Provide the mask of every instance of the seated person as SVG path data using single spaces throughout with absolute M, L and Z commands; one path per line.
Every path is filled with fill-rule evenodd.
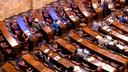
M 44 62 L 50 67 L 52 68 L 56 66 L 50 61 L 50 57 L 46 56 L 44 56 L 45 58 L 44 57 Z
M 98 23 L 96 20 L 94 23 L 93 21 L 92 29 L 95 31 L 99 31 L 102 25 L 100 24 L 102 23 Z
M 84 69 L 78 66 L 73 66 L 70 68 L 71 72 L 87 72 L 84 70 Z M 72 71 L 72 70 L 73 70 L 74 71 Z
M 70 59 L 78 63 L 79 64 L 81 64 L 82 60 L 83 62 L 83 57 L 82 57 L 78 54 L 72 54 L 70 57 Z
M 119 18 L 119 22 L 126 23 L 127 23 L 127 21 L 124 15 L 120 17 Z
M 20 60 L 18 64 L 18 67 L 24 72 L 33 72 L 33 69 L 32 71 L 31 67 L 28 66 L 28 64 L 27 66 L 24 60 Z
M 61 35 L 61 31 L 57 22 L 59 20 L 55 20 L 52 24 L 51 27 L 54 28 L 52 29 L 56 31 L 58 35 Z
M 102 72 L 102 66 L 100 64 L 97 69 L 97 72 Z
M 98 41 L 98 43 L 100 46 L 107 47 L 109 40 L 107 40 L 104 36 L 103 38 L 99 38 Z

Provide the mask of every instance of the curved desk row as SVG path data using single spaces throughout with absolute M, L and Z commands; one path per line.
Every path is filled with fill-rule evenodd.
M 111 25 L 117 28 L 123 32 L 126 33 L 128 33 L 128 26 L 123 23 L 116 21 L 113 20 L 109 18 L 107 18 L 107 21 L 111 23 Z
M 56 61 L 67 68 L 72 67 L 70 66 L 75 66 L 75 64 L 74 64 L 70 61 L 68 59 L 64 58 L 57 53 L 58 52 L 53 52 L 48 46 L 44 45 L 42 45 L 40 49 L 43 53 L 47 54 L 48 56 Z
M 77 48 L 73 45 L 68 43 L 67 41 L 62 38 L 60 38 L 56 40 L 57 44 L 64 48 L 70 52 L 74 54 Z
M 117 52 L 126 56 L 127 56 L 127 52 L 128 54 L 127 50 L 127 46 L 125 45 L 120 44 L 116 44 L 114 45 L 118 48 L 110 48 L 108 47 L 110 44 L 109 43 L 114 42 L 112 41 L 111 41 L 107 44 L 109 45 L 107 47 L 109 48 L 107 49 L 113 50 L 111 51 Z M 98 39 L 98 40 L 102 38 L 101 34 L 98 33 L 100 32 L 96 32 L 91 29 L 91 27 L 84 27 L 83 30 L 84 32 L 90 35 L 96 39 Z
M 101 48 L 94 44 L 85 39 L 81 38 L 78 34 L 72 31 L 71 31 L 69 35 L 71 39 L 72 39 L 81 45 L 86 47 L 91 50 L 97 53 L 98 54 L 103 55 L 103 56 L 108 58 L 108 59 L 116 61 L 124 65 L 126 70 L 128 62 L 128 59 L 121 56 L 113 53 L 102 48 Z
M 103 69 L 109 72 L 116 72 L 116 69 L 110 65 L 105 63 L 101 61 L 100 61 L 94 57 L 93 56 L 87 57 L 86 57 L 83 59 L 94 65 L 97 67 L 100 65 L 101 65 Z M 73 46 L 73 45 L 68 43 L 67 41 L 62 38 L 58 38 L 60 39 L 57 39 L 57 43 L 67 49 L 67 45 L 70 45 L 69 49 L 68 47 L 69 50 L 74 52 L 74 50 L 75 52 L 77 48 Z M 74 49 L 71 48 L 74 47 Z
M 94 32 L 91 27 L 87 26 L 89 27 L 86 27 L 82 28 L 83 31 L 88 34 L 92 36 L 93 37 L 99 39 L 97 38 L 98 36 L 101 37 L 99 33 L 98 32 Z
M 102 30 L 110 35 L 114 36 L 113 37 L 118 39 L 126 43 L 128 43 L 128 37 L 127 36 L 120 33 L 115 30 L 111 29 L 107 29 L 107 26 L 102 27 Z
M 55 72 L 53 70 L 47 67 L 42 63 L 38 60 L 33 57 L 35 56 L 30 55 L 32 54 L 27 53 L 23 55 L 22 54 L 22 58 L 33 67 L 39 71 L 40 72 Z

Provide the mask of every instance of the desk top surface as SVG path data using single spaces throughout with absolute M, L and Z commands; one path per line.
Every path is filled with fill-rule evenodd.
M 11 63 L 7 63 L 2 66 L 2 67 L 6 72 L 10 72 L 10 71 L 14 72 L 18 72 L 14 66 L 14 65 L 11 64 Z
M 4 24 L 4 22 L 0 22 L 0 29 L 6 39 L 13 48 L 14 46 L 14 48 L 19 46 L 19 43 L 15 40 L 17 39 L 14 39 L 8 29 Z
M 47 67 L 39 61 L 34 58 L 31 54 L 28 53 L 24 55 L 23 54 L 22 58 L 31 65 L 39 71 L 42 72 L 55 72 L 53 70 Z
M 48 54 L 48 56 L 52 58 L 61 64 L 68 68 L 68 67 L 73 66 L 75 66 L 75 64 L 74 64 L 70 61 L 66 59 L 61 56 L 56 52 L 52 51 L 48 46 L 42 45 L 42 47 L 40 49 L 41 51 Z

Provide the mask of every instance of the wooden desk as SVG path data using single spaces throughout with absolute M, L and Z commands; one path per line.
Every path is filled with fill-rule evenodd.
M 104 56 L 105 57 L 109 58 L 110 59 L 118 62 L 124 64 L 126 70 L 128 62 L 128 59 L 116 54 L 114 54 L 111 52 L 99 47 L 96 45 L 92 43 L 87 40 L 82 38 L 76 33 L 72 31 L 73 32 L 70 32 L 69 36 L 74 40 L 83 46 L 87 47 L 89 49 L 99 54 Z
M 53 70 L 47 67 L 39 61 L 34 58 L 31 54 L 27 53 L 24 55 L 22 55 L 22 58 L 28 63 L 40 72 L 55 72 Z
M 76 3 L 78 7 L 83 14 L 88 20 L 88 23 L 91 23 L 93 20 L 92 16 L 90 14 L 84 7 L 81 0 L 75 0 Z
M 83 58 L 94 65 L 98 67 L 99 66 L 101 65 L 103 69 L 109 72 L 116 72 L 116 68 L 115 68 L 108 64 L 101 61 L 100 61 L 94 57 L 91 57 L 87 58 Z
M 54 34 L 52 33 L 54 33 L 52 29 L 51 30 L 50 26 L 45 26 L 42 28 L 44 32 L 45 32 L 49 39 L 53 39 L 54 35 L 53 37 Z M 40 23 L 43 19 L 42 18 L 42 16 L 39 12 L 35 11 L 32 13 L 32 17 L 37 18 L 39 21 Z
M 44 32 L 45 33 L 47 38 L 51 40 L 55 39 L 54 38 L 54 32 L 51 28 L 50 26 L 45 26 L 42 28 Z
M 98 39 L 97 36 L 103 37 L 97 32 L 93 31 L 91 27 L 87 26 L 89 27 L 86 27 L 82 28 L 83 31 L 88 34 L 97 39 Z
M 64 58 L 58 54 L 58 53 L 51 50 L 50 50 L 48 46 L 43 45 L 40 49 L 42 52 L 46 54 L 50 57 L 55 60 L 62 65 L 68 68 L 71 66 L 75 66 L 75 64 L 74 64 L 70 61 L 65 58 Z
M 24 21 L 23 17 L 22 16 L 18 16 L 16 20 L 19 26 L 25 35 L 29 37 L 30 40 L 34 42 L 38 40 L 37 39 L 31 32 Z M 30 38 L 31 35 L 32 38 Z
M 13 48 L 18 48 L 20 45 L 15 38 L 14 39 L 6 26 L 5 26 L 4 22 L 0 21 L 0 29 L 3 34 L 5 38 L 8 42 Z
M 126 4 L 126 0 L 120 0 L 120 3 L 123 8 Z
M 70 44 L 65 40 L 62 38 L 60 38 L 56 40 L 57 44 L 61 46 L 67 50 L 72 53 L 75 53 L 76 49 L 77 49 L 74 45 Z
M 102 12 L 103 14 L 103 8 L 99 6 L 98 1 L 99 0 L 92 0 L 92 5 L 94 9 L 98 15 L 98 17 L 100 20 L 103 18 L 102 14 L 103 16 Z
M 128 27 L 122 23 L 116 21 L 112 22 L 111 26 L 112 25 L 117 28 L 124 32 L 124 33 L 128 33 Z
M 61 2 L 61 4 L 65 12 L 69 18 L 75 25 L 77 28 L 79 26 L 80 20 L 79 19 L 72 10 L 67 3 L 63 2 Z
M 49 13 L 52 19 L 54 20 L 58 20 L 59 27 L 60 27 L 62 32 L 64 33 L 67 27 L 67 24 L 64 24 L 57 15 L 54 9 L 52 8 L 51 7 Z M 60 22 L 60 23 L 59 24 L 59 22 Z
M 3 68 L 4 72 L 18 72 L 20 71 L 16 70 L 15 66 L 13 64 L 9 63 L 4 63 L 6 64 L 2 65 L 2 70 Z
M 124 35 L 121 34 L 115 30 L 110 30 L 109 33 L 105 27 L 107 27 L 105 26 L 101 28 L 103 29 L 102 30 L 107 33 L 120 40 L 126 43 L 128 43 L 128 37 Z

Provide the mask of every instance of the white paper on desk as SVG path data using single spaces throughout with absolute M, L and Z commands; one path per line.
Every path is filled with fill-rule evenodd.
M 93 4 L 92 4 L 95 10 L 97 8 L 97 4 L 95 3 Z
M 45 49 L 44 52 L 44 53 L 48 53 L 49 51 L 49 49 Z
M 88 17 L 89 15 L 89 14 L 85 9 L 84 14 L 84 15 Z
M 122 49 L 121 50 L 125 48 L 125 47 L 119 44 L 115 45 L 120 48 L 118 49 Z
M 109 4 L 108 7 L 110 9 L 112 9 L 113 8 L 113 4 Z
M 53 58 L 54 60 L 58 61 L 60 58 L 61 57 L 57 56 Z
M 89 61 L 92 61 L 96 59 L 93 57 L 91 57 L 86 59 Z
M 86 54 L 89 54 L 89 51 L 85 49 L 84 50 L 83 52 Z
M 101 39 L 103 37 L 99 35 L 96 36 L 97 39 Z
M 108 32 L 109 32 L 112 30 L 110 29 L 105 30 Z
M 114 43 L 115 42 L 111 41 L 107 44 L 112 45 L 114 45 Z
M 81 38 L 77 41 L 80 42 L 84 40 Z
M 109 27 L 106 26 L 104 26 L 103 29 L 105 30 Z

